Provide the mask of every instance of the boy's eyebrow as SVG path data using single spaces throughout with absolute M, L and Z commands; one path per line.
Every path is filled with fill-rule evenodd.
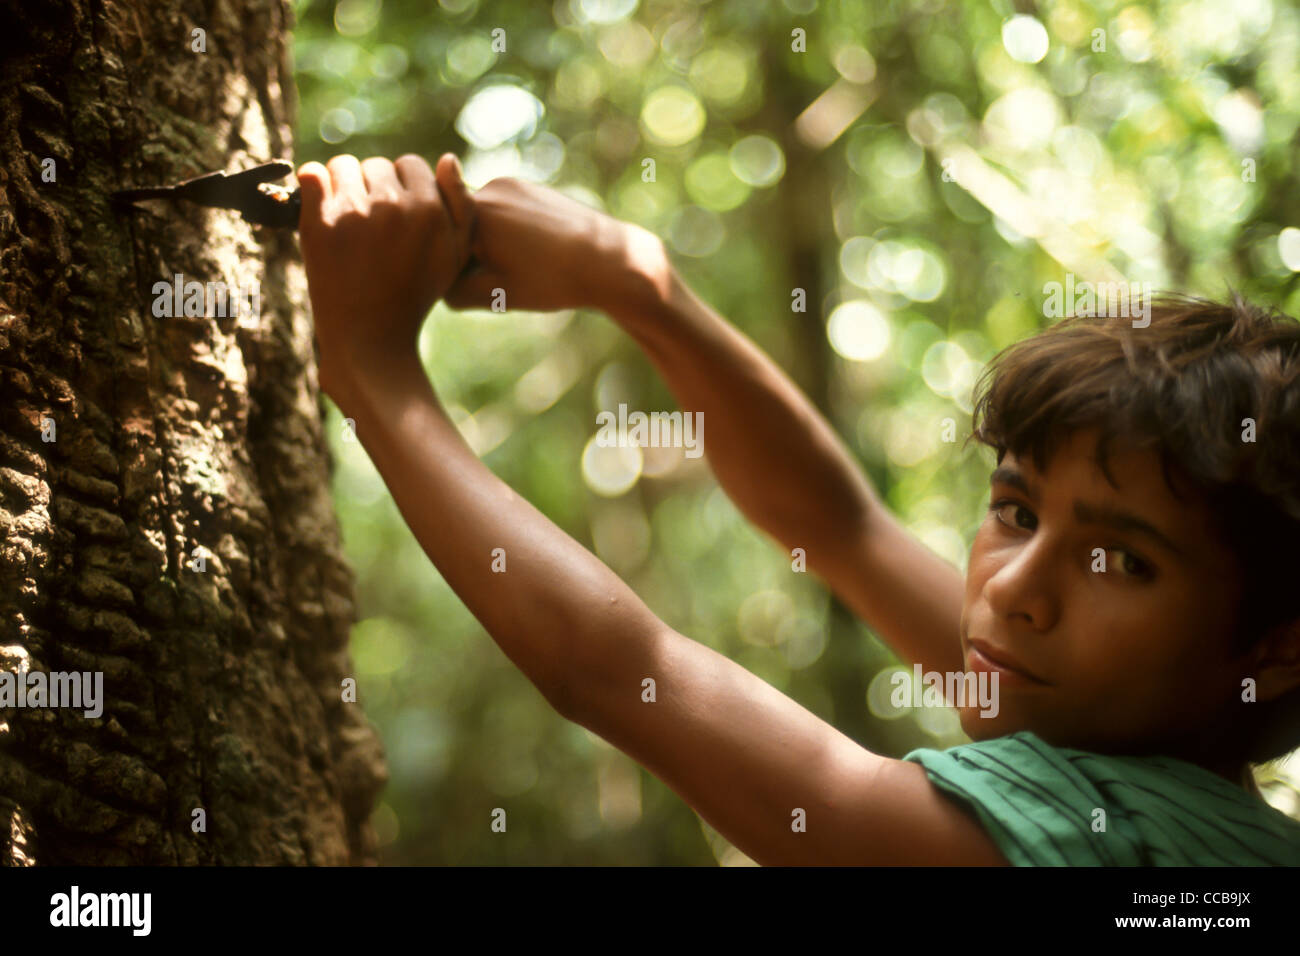
M 1187 556 L 1185 550 L 1168 536 L 1146 520 L 1130 512 L 1110 506 L 1095 505 L 1076 500 L 1074 504 L 1074 515 L 1080 523 L 1106 526 L 1116 530 L 1144 535 L 1151 539 L 1176 556 L 1183 559 Z M 1008 466 L 1000 466 L 991 473 L 990 485 L 1001 483 L 1019 490 L 1036 503 L 1038 496 L 1021 472 Z

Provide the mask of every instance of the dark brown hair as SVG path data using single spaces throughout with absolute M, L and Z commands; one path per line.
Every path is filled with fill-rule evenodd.
M 1080 428 L 1099 427 L 1098 463 L 1111 485 L 1115 485 L 1106 461 L 1112 443 L 1158 451 L 1170 492 L 1178 494 L 1169 476 L 1174 469 L 1208 501 L 1214 526 L 1241 573 L 1235 642 L 1238 652 L 1250 648 L 1273 629 L 1300 620 L 1300 366 L 1300 322 L 1280 312 L 1250 304 L 1233 291 L 1228 305 L 1168 292 L 1151 298 L 1149 327 L 1133 328 L 1133 317 L 1070 316 L 997 354 L 977 383 L 971 437 L 995 449 L 999 463 L 1008 450 L 1020 458 L 1028 452 L 1036 468 L 1043 471 L 1061 443 Z M 1300 690 L 1274 702 L 1258 702 L 1239 755 L 1258 764 L 1300 747 Z M 1254 421 L 1254 441 L 1247 440 L 1247 418 Z

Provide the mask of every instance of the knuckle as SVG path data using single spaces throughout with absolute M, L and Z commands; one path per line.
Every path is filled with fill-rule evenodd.
M 406 166 L 415 167 L 428 167 L 428 163 L 419 155 L 412 153 L 407 153 L 398 157 L 395 162 L 395 165 L 406 167 Z
M 403 210 L 402 203 L 396 197 L 381 195 L 373 199 L 370 206 L 370 217 L 377 224 L 385 227 L 392 226 L 403 218 Z
M 413 215 L 421 224 L 430 225 L 437 225 L 443 220 L 449 218 L 445 205 L 436 195 L 413 198 L 411 205 Z
M 443 242 L 451 239 L 454 233 L 454 223 L 444 207 L 438 206 L 429 214 L 430 218 L 426 220 L 426 228 L 431 230 L 440 237 Z
M 503 202 L 507 203 L 517 201 L 521 196 L 524 185 L 523 181 L 513 177 L 498 177 L 485 184 L 475 195 L 476 204 L 490 204 L 494 202 Z
M 363 226 L 367 218 L 363 212 L 355 207 L 350 206 L 339 210 L 334 218 L 334 229 L 346 233 L 354 232 Z

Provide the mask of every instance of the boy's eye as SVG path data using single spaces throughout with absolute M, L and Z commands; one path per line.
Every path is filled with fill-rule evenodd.
M 1003 499 L 992 504 L 989 509 L 995 516 L 1000 523 L 1027 530 L 1032 530 L 1032 526 L 1028 527 L 1015 523 L 1017 514 L 1021 513 L 1032 516 L 1032 512 L 1013 500 Z M 1011 524 L 1001 514 L 1009 505 L 1013 510 L 1013 516 Z
M 1144 561 L 1122 548 L 1114 548 L 1110 549 L 1124 555 L 1125 560 L 1119 564 L 1125 574 L 1142 578 L 1150 576 L 1150 568 Z
M 1030 510 L 1014 500 L 1002 499 L 991 504 L 989 510 L 1002 525 L 1023 530 L 1032 530 L 1036 525 L 1036 518 Z M 1107 553 L 1117 552 L 1123 556 L 1118 564 L 1107 564 L 1108 568 L 1118 569 L 1126 576 L 1138 578 L 1150 578 L 1153 570 L 1145 561 L 1124 547 L 1114 546 L 1106 549 Z M 1002 516 L 1006 508 L 1011 508 L 1012 518 L 1010 522 Z M 1020 515 L 1028 516 L 1029 525 L 1020 523 Z

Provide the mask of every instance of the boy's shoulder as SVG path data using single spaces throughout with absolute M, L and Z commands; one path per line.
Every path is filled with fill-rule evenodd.
M 1300 865 L 1300 823 L 1225 779 L 1195 764 L 1169 757 L 1114 756 L 1051 746 L 1029 730 L 941 750 L 917 749 L 902 758 L 923 765 L 932 784 L 969 807 L 1012 864 L 1027 865 Z

